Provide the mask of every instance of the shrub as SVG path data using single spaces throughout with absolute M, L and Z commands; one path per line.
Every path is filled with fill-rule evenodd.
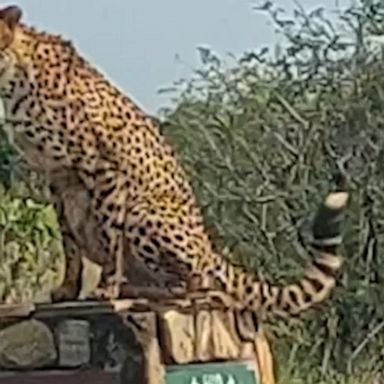
M 191 177 L 210 226 L 216 227 L 218 236 L 240 260 L 272 279 L 287 280 L 298 273 L 298 264 L 306 257 L 304 229 L 309 215 L 332 184 L 345 180 L 352 193 L 352 205 L 345 233 L 346 271 L 333 300 L 324 308 L 312 315 L 312 321 L 296 322 L 295 328 L 279 324 L 274 327 L 277 348 L 284 357 L 282 370 L 289 376 L 300 372 L 301 376 L 319 382 L 321 376 L 349 372 L 356 374 L 361 370 L 374 374 L 382 371 L 383 324 L 383 244 L 384 136 L 381 131 L 384 127 L 384 72 L 383 49 L 380 41 L 384 28 L 384 3 L 379 1 L 363 1 L 339 14 L 337 20 L 330 20 L 321 8 L 308 13 L 298 7 L 290 18 L 269 1 L 260 8 L 272 18 L 284 41 L 272 51 L 266 48 L 242 55 L 234 65 L 229 65 L 209 49 L 201 49 L 202 66 L 191 79 L 177 81 L 167 92 L 172 96 L 173 106 L 162 110 L 163 130 L 170 135 Z

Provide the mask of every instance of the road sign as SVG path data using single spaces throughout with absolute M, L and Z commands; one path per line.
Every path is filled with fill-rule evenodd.
M 258 378 L 257 372 L 255 368 L 255 364 L 245 361 L 237 361 L 235 362 L 211 363 L 200 364 L 180 365 L 168 366 L 166 370 L 166 384 L 260 384 Z

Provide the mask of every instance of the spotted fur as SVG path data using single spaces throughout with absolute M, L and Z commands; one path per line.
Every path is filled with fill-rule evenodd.
M 234 299 L 238 305 L 260 312 L 287 314 L 299 313 L 326 299 L 335 285 L 335 277 L 342 264 L 342 258 L 335 252 L 340 239 L 330 245 L 324 240 L 339 235 L 339 226 L 330 226 L 346 206 L 348 195 L 343 192 L 331 193 L 324 202 L 315 221 L 314 234 L 321 249 L 319 257 L 308 268 L 303 278 L 294 283 L 283 286 L 273 285 L 238 267 L 234 266 L 213 248 L 204 227 L 202 214 L 189 183 L 169 144 L 162 135 L 156 122 L 78 53 L 71 43 L 58 36 L 38 31 L 22 23 L 20 7 L 12 6 L 0 9 L 0 94 L 4 103 L 6 126 L 31 168 L 45 175 L 51 186 L 62 230 L 67 258 L 67 269 L 63 285 L 54 297 L 58 300 L 69 299 L 77 296 L 81 254 L 97 261 L 102 266 L 104 281 L 115 274 L 137 284 L 141 282 L 171 290 L 189 291 L 218 288 Z M 334 228 L 334 232 L 322 237 L 321 225 Z

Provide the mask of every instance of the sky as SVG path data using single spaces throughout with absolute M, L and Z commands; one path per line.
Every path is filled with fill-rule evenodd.
M 66 0 L 15 0 L 1 5 L 17 4 L 22 8 L 25 21 L 40 29 L 59 34 L 72 41 L 84 57 L 88 59 L 149 113 L 156 114 L 160 107 L 167 105 L 167 98 L 158 94 L 158 90 L 170 86 L 176 79 L 190 77 L 199 64 L 197 47 L 201 46 L 208 47 L 222 56 L 229 54 L 236 55 L 271 44 L 275 39 L 273 27 L 265 14 L 254 11 L 252 7 L 260 3 L 255 0 Z M 330 10 L 350 3 L 350 0 L 302 0 L 298 2 L 306 9 L 312 9 L 321 5 Z M 292 9 L 294 0 L 275 0 L 276 4 L 286 9 Z

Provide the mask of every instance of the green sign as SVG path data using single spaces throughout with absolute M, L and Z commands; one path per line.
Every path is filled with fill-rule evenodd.
M 166 384 L 260 384 L 255 370 L 255 366 L 250 363 L 244 362 L 224 362 L 222 363 L 214 363 L 168 366 L 166 370 Z

